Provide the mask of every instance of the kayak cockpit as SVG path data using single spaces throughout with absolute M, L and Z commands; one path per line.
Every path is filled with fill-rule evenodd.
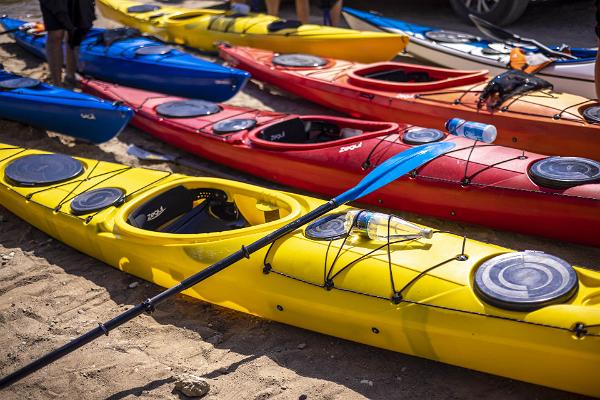
M 118 219 L 119 230 L 134 232 L 138 235 L 171 235 L 229 234 L 233 231 L 240 231 L 240 234 L 246 234 L 251 230 L 272 229 L 271 225 L 279 225 L 299 216 L 302 208 L 299 202 L 287 195 L 275 192 L 256 191 L 252 186 L 209 178 L 190 178 L 153 191 L 125 206 Z
M 372 64 L 363 68 L 359 68 L 348 73 L 348 81 L 354 85 L 375 90 L 380 90 L 402 92 L 418 92 L 445 89 L 453 87 L 480 83 L 486 80 L 488 71 L 484 70 L 465 71 L 390 62 Z
M 248 137 L 256 145 L 272 149 L 293 149 L 297 150 L 304 149 L 314 149 L 358 141 L 368 138 L 391 134 L 398 131 L 399 126 L 395 123 L 366 121 L 335 117 L 313 116 L 303 116 L 299 117 L 292 117 L 272 123 L 249 132 Z
M 205 16 L 205 15 L 209 15 L 222 14 L 222 12 L 218 12 L 207 10 L 203 10 L 199 11 L 179 12 L 167 16 L 168 22 L 175 22 L 175 23 L 189 20 Z

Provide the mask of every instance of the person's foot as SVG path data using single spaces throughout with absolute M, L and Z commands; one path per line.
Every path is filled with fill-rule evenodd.
M 72 90 L 78 88 L 79 84 L 78 80 L 77 80 L 76 76 L 65 76 L 64 79 L 63 87 Z

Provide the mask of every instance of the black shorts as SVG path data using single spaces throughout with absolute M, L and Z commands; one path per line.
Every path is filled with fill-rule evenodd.
M 71 30 L 75 28 L 87 29 L 91 28 L 95 19 L 95 0 L 40 0 L 40 8 L 42 13 L 44 25 L 47 31 L 60 30 Z

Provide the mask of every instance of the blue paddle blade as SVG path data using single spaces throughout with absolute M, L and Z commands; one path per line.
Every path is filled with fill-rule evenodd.
M 384 186 L 415 169 L 441 155 L 446 153 L 455 147 L 455 143 L 451 142 L 438 142 L 414 147 L 393 156 L 378 166 L 360 181 L 356 186 L 333 199 L 337 204 L 341 204 L 358 199 Z

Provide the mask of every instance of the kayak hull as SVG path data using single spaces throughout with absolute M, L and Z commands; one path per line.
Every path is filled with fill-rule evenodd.
M 155 107 L 176 98 L 90 80 L 82 82 L 84 90 L 94 95 L 127 104 L 136 110 L 132 124 L 163 141 L 202 157 L 272 181 L 309 191 L 335 196 L 355 184 L 374 167 L 392 155 L 413 147 L 401 141 L 402 134 L 411 126 L 324 116 L 302 116 L 306 120 L 319 120 L 375 133 L 315 145 L 279 144 L 258 139 L 261 131 L 268 127 L 299 116 L 221 105 L 222 111 L 211 116 L 183 119 L 167 119 L 156 114 Z M 600 245 L 596 231 L 600 223 L 600 184 L 589 184 L 562 190 L 544 188 L 534 183 L 528 175 L 528 166 L 545 156 L 504 147 L 481 144 L 473 149 L 471 140 L 452 137 L 443 139 L 455 142 L 458 150 L 432 161 L 412 176 L 401 178 L 371 195 L 364 197 L 361 202 L 422 214 L 596 246 Z M 248 118 L 257 120 L 257 127 L 229 135 L 214 134 L 213 124 L 230 118 Z M 371 165 L 365 169 L 365 162 Z
M 34 87 L 0 91 L 0 118 L 16 121 L 47 130 L 64 134 L 95 143 L 100 143 L 110 140 L 121 132 L 129 121 L 133 114 L 132 110 L 125 106 L 115 104 L 84 94 L 76 93 L 49 85 L 42 83 Z M 0 70 L 0 81 L 15 79 L 19 76 Z
M 471 274 L 481 261 L 509 250 L 471 240 L 467 241 L 468 260 L 455 260 L 453 254 L 462 247 L 463 238 L 444 233 L 436 234 L 432 239 L 395 245 L 402 255 L 394 258 L 396 279 L 403 281 L 452 254 L 446 267 L 431 271 L 406 291 L 404 301 L 394 304 L 386 298 L 389 282 L 387 251 L 371 256 L 366 264 L 359 262 L 336 279 L 336 286 L 329 291 L 316 283 L 323 272 L 322 258 L 328 246 L 337 247 L 342 243 L 310 240 L 299 230 L 279 241 L 266 253 L 265 249 L 186 291 L 187 295 L 239 311 L 373 346 L 588 395 L 600 395 L 600 384 L 595 378 L 600 359 L 600 336 L 590 327 L 587 336 L 577 340 L 569 328 L 560 328 L 578 320 L 588 325 L 600 321 L 597 303 L 583 300 L 598 297 L 598 288 L 585 282 L 600 282 L 597 272 L 577 268 L 581 284 L 578 294 L 567 303 L 543 308 L 534 312 L 503 311 L 483 304 L 475 297 L 469 283 Z M 64 243 L 126 272 L 165 287 L 170 287 L 217 260 L 305 213 L 323 202 L 306 197 L 277 192 L 240 183 L 210 178 L 191 178 L 175 174 L 134 168 L 119 175 L 120 186 L 130 194 L 123 206 L 107 208 L 89 218 L 72 216 L 66 203 L 59 213 L 51 210 L 65 196 L 62 189 L 48 190 L 27 200 L 25 196 L 37 189 L 12 187 L 3 179 L 0 185 L 0 200 L 9 210 Z M 127 224 L 126 217 L 147 200 L 177 185 L 222 189 L 241 206 L 248 199 L 277 205 L 284 213 L 279 220 L 232 231 L 190 235 L 180 235 L 145 231 Z M 346 250 L 341 260 L 346 262 L 375 248 L 376 244 L 362 238 Z M 123 169 L 120 165 L 81 159 L 87 170 L 94 165 L 98 173 Z M 104 179 L 100 186 L 114 185 L 114 177 L 96 176 L 76 189 L 75 194 L 84 191 L 100 179 Z M 252 200 L 241 210 L 248 218 L 261 216 Z M 14 154 L 0 164 L 1 171 L 20 149 L 5 150 Z M 265 256 L 272 267 L 271 273 L 263 273 Z M 19 156 L 41 152 L 27 151 Z
M 473 43 L 448 43 L 436 42 L 427 38 L 425 33 L 436 29 L 409 23 L 346 7 L 341 11 L 351 29 L 380 32 L 401 33 L 407 34 L 411 38 L 406 51 L 421 59 L 450 68 L 459 69 L 478 69 L 485 68 L 495 75 L 505 72 L 509 61 L 509 54 L 489 55 L 482 53 L 481 49 L 491 46 L 503 44 L 481 39 Z M 588 49 L 573 49 L 575 53 L 579 52 L 583 53 L 580 59 L 569 61 L 562 61 L 556 62 L 538 71 L 536 75 L 552 83 L 555 91 L 560 92 L 571 93 L 590 98 L 596 98 L 594 79 L 595 56 Z
M 172 48 L 166 54 L 142 55 L 137 53 L 138 49 L 162 45 L 154 39 L 143 37 L 137 37 L 119 40 L 107 47 L 99 41 L 104 29 L 93 29 L 82 42 L 79 53 L 79 69 L 82 74 L 117 83 L 191 98 L 198 98 L 213 101 L 225 101 L 232 97 L 243 87 L 250 76 L 247 72 L 221 66 L 201 59 Z M 12 34 L 18 44 L 35 55 L 45 59 L 46 36 L 34 37 L 26 32 L 19 31 Z M 22 25 L 24 21 L 3 17 L 0 22 L 6 29 L 12 29 Z
M 406 46 L 408 36 L 386 33 L 364 32 L 345 29 L 313 25 L 308 25 L 271 31 L 268 28 L 270 24 L 279 20 L 279 18 L 263 14 L 254 14 L 233 18 L 223 10 L 189 9 L 164 6 L 145 13 L 128 13 L 128 9 L 141 3 L 130 1 L 103 0 L 98 2 L 98 7 L 104 16 L 129 26 L 159 37 L 164 40 L 208 51 L 217 51 L 215 43 L 226 42 L 233 44 L 259 47 L 282 53 L 305 53 L 367 62 L 371 62 L 391 59 Z
M 498 132 L 495 144 L 543 154 L 584 157 L 596 160 L 600 159 L 600 125 L 588 122 L 582 114 L 585 108 L 597 105 L 596 101 L 573 95 L 546 91 L 532 92 L 508 100 L 497 109 L 477 108 L 477 100 L 486 83 L 442 88 L 438 90 L 399 91 L 394 89 L 395 84 L 383 83 L 391 89 L 381 88 L 382 84 L 372 79 L 360 79 L 359 72 L 377 67 L 406 69 L 407 64 L 391 63 L 366 65 L 331 59 L 326 67 L 294 69 L 296 68 L 274 67 L 271 61 L 272 53 L 257 49 L 221 46 L 221 56 L 232 65 L 242 68 L 250 72 L 254 78 L 279 87 L 291 93 L 358 118 L 367 118 L 385 121 L 395 121 L 442 129 L 446 121 L 454 117 L 495 125 Z M 423 69 L 442 70 L 434 67 L 419 67 Z

